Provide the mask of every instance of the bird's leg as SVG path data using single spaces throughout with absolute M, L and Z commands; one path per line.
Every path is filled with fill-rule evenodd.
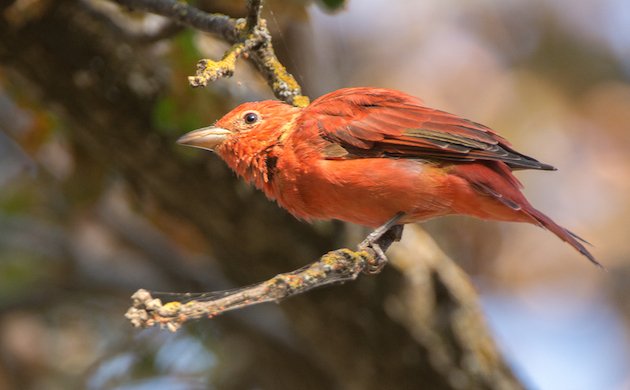
M 369 263 L 364 273 L 373 274 L 379 273 L 388 261 L 385 252 L 393 242 L 401 241 L 404 225 L 398 224 L 398 223 L 405 213 L 399 212 L 391 219 L 368 235 L 365 240 L 361 242 L 358 246 L 360 250 L 371 250 L 374 255 L 374 261 Z

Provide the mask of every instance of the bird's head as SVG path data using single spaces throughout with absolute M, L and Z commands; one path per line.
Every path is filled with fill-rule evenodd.
M 244 103 L 235 108 L 220 119 L 212 126 L 202 128 L 189 132 L 176 141 L 180 144 L 221 153 L 234 150 L 239 145 L 248 149 L 256 144 L 263 144 L 272 137 L 274 133 L 279 131 L 300 109 L 274 99 L 266 101 Z M 246 147 L 248 143 L 250 147 Z

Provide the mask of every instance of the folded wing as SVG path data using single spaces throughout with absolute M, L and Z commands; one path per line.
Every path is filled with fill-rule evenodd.
M 332 144 L 325 151 L 326 158 L 337 159 L 376 157 L 409 158 L 448 162 L 497 161 L 503 162 L 513 169 L 531 169 L 554 170 L 552 166 L 540 162 L 514 150 L 508 142 L 488 127 L 459 117 L 449 113 L 425 107 L 419 99 L 399 92 L 385 89 L 363 88 L 349 88 L 339 90 L 318 99 L 305 109 L 309 114 L 303 116 L 308 123 L 304 125 L 318 130 L 320 136 Z

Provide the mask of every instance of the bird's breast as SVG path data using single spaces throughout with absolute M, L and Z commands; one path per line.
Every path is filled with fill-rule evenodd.
M 444 195 L 447 191 L 447 176 L 442 170 L 419 160 L 413 160 L 382 158 L 372 158 L 341 160 L 329 160 L 313 157 L 307 160 L 289 157 L 278 161 L 278 168 L 272 184 L 272 191 L 279 204 L 296 216 L 303 219 L 337 219 L 373 227 L 381 225 L 399 212 L 407 213 L 410 220 L 416 221 L 448 213 L 449 197 Z

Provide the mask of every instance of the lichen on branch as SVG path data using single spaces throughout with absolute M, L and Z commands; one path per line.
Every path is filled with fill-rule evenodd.
M 215 61 L 208 59 L 198 60 L 196 76 L 188 76 L 189 83 L 194 87 L 207 86 L 208 83 L 224 77 L 230 77 L 234 74 L 236 62 L 236 60 L 243 52 L 245 48 L 244 44 L 240 43 L 234 45 L 226 52 L 221 60 Z
M 261 18 L 262 0 L 248 0 L 248 13 L 246 18 L 238 19 L 231 18 L 225 15 L 206 13 L 185 3 L 175 0 L 112 0 L 119 4 L 133 9 L 142 10 L 158 14 L 169 18 L 179 23 L 204 31 L 220 35 L 223 39 L 232 45 L 220 60 L 202 59 L 197 65 L 197 71 L 195 76 L 189 76 L 189 82 L 193 87 L 204 86 L 211 82 L 223 77 L 230 77 L 234 74 L 238 57 L 247 57 L 253 62 L 264 77 L 277 98 L 294 105 L 302 107 L 309 104 L 309 98 L 302 94 L 300 85 L 281 63 L 278 59 L 273 48 L 271 35 L 267 27 L 265 19 Z
M 165 294 L 176 299 L 163 304 L 161 300 L 154 297 L 149 291 L 141 289 L 132 295 L 132 305 L 125 315 L 131 322 L 133 326 L 145 328 L 157 325 L 174 332 L 185 322 L 205 317 L 214 317 L 225 312 L 267 302 L 278 302 L 292 296 L 303 293 L 317 287 L 354 280 L 363 272 L 371 274 L 371 266 L 377 262 L 374 252 L 367 250 L 354 251 L 344 248 L 327 253 L 309 265 L 294 271 L 277 275 L 269 280 L 233 290 L 200 294 Z M 386 235 L 378 244 L 387 249 L 395 239 Z

